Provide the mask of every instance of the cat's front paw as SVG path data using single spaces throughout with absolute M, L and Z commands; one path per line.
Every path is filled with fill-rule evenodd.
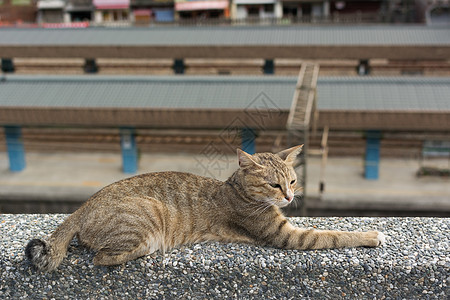
M 379 242 L 378 245 L 379 246 L 380 246 L 384 245 L 386 241 L 386 237 L 382 232 L 378 232 L 377 238 Z
M 384 234 L 380 232 L 376 231 L 369 231 L 371 232 L 366 232 L 367 245 L 366 246 L 372 247 L 376 247 L 384 245 L 385 243 L 386 238 Z

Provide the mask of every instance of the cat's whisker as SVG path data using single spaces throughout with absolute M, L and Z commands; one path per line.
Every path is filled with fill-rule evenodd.
M 244 220 L 247 220 L 249 217 L 254 216 L 258 214 L 260 215 L 262 213 L 270 207 L 271 207 L 271 204 L 265 203 L 266 202 L 261 202 L 254 211 L 247 216 Z
M 248 219 L 249 217 L 253 216 L 257 216 L 261 215 L 267 210 L 271 207 L 276 204 L 274 200 L 269 200 L 267 201 L 259 201 L 256 206 L 256 209 L 245 218 L 244 221 Z
M 256 213 L 259 213 L 255 216 L 259 216 L 258 217 L 262 215 L 263 215 L 263 213 L 269 209 L 269 208 L 273 206 L 271 205 L 267 204 L 269 205 L 264 206 Z M 248 218 L 249 217 L 245 218 L 248 219 Z
M 296 187 L 294 190 L 294 195 L 299 195 L 303 194 L 304 188 L 302 187 Z

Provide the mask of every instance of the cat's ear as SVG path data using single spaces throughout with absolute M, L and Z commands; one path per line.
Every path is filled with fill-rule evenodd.
M 291 165 L 293 164 L 298 154 L 299 155 L 301 153 L 303 146 L 304 145 L 300 145 L 282 151 L 276 154 L 280 157 L 280 158 L 284 160 L 286 164 Z
M 240 167 L 243 168 L 250 167 L 252 166 L 264 168 L 263 166 L 259 164 L 253 159 L 251 155 L 247 153 L 240 149 L 237 149 L 237 153 L 239 164 Z

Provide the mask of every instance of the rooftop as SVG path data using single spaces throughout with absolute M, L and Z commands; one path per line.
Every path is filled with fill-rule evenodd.
M 447 60 L 450 56 L 450 32 L 446 26 L 401 26 L 374 25 L 370 26 L 259 26 L 207 27 L 160 27 L 138 28 L 96 28 L 78 29 L 4 28 L 0 29 L 0 52 L 2 57 L 43 57 L 116 58 L 257 58 L 271 59 L 278 58 L 325 59 L 367 59 L 374 58 L 405 59 L 436 59 Z
M 0 83 L 0 107 L 50 107 L 99 108 L 103 107 L 126 108 L 217 109 L 243 109 L 254 108 L 254 101 L 264 97 L 272 107 L 281 110 L 289 110 L 292 101 L 297 78 L 280 76 L 154 76 L 37 76 L 7 75 Z M 450 111 L 450 78 L 434 77 L 319 77 L 318 82 L 318 110 L 410 111 Z
M 8 75 L 0 81 L 0 124 L 91 126 L 128 126 L 162 128 L 183 128 L 222 129 L 239 120 L 241 126 L 271 130 L 285 130 L 297 81 L 296 77 L 255 76 L 173 76 L 169 77 L 149 76 L 118 77 L 113 76 L 33 76 Z M 450 103 L 447 98 L 450 93 L 450 78 L 396 77 L 349 77 L 345 78 L 321 77 L 317 84 L 319 119 L 319 127 L 328 126 L 335 129 L 356 130 L 372 129 L 413 130 L 446 130 L 450 121 Z M 265 116 L 263 127 L 261 122 L 262 112 Z
M 365 76 L 361 77 L 320 77 L 318 81 L 318 110 L 346 110 L 375 111 L 435 111 L 450 112 L 450 78 L 446 77 L 376 77 Z
M 252 102 L 260 96 L 264 96 L 270 100 L 274 107 L 285 110 L 290 108 L 297 77 L 287 77 L 237 76 L 230 77 L 220 76 L 80 76 L 25 76 L 13 75 L 0 82 L 0 106 L 19 107 L 78 107 L 89 108 L 98 107 L 133 108 L 210 109 L 245 109 L 252 105 Z
M 372 25 L 368 26 L 257 26 L 209 27 L 161 27 L 139 28 L 96 28 L 74 29 L 50 29 L 34 28 L 30 29 L 16 28 L 4 28 L 0 30 L 0 45 L 198 45 L 202 46 L 207 45 L 450 45 L 450 34 L 447 26 L 404 26 Z

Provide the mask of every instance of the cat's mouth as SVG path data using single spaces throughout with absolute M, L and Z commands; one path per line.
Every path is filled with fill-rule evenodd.
M 294 198 L 293 198 L 289 200 L 285 198 L 267 198 L 260 200 L 261 201 L 267 205 L 271 206 L 273 205 L 278 207 L 281 208 L 285 207 L 291 204 Z
M 279 200 L 275 202 L 275 205 L 281 208 L 284 207 L 289 206 L 287 205 L 291 204 L 292 200 L 290 201 L 284 198 L 284 199 Z

